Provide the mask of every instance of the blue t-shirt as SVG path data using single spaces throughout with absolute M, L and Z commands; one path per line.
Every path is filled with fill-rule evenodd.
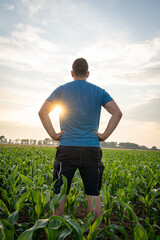
M 103 89 L 84 80 L 75 80 L 61 86 L 54 90 L 50 96 L 46 99 L 52 103 L 56 103 L 63 108 L 63 112 L 60 116 L 60 126 L 61 130 L 65 129 L 66 130 L 62 135 L 59 140 L 60 145 L 65 146 L 82 146 L 99 147 L 99 140 L 97 136 L 93 131 L 94 130 L 98 131 L 101 110 L 101 106 L 103 106 L 109 101 L 113 100 L 109 94 Z

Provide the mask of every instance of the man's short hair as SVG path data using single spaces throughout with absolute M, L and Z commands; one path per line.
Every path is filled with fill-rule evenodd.
M 79 58 L 77 59 L 73 62 L 72 69 L 74 73 L 75 76 L 80 77 L 86 77 L 88 70 L 88 65 L 87 61 L 83 58 Z

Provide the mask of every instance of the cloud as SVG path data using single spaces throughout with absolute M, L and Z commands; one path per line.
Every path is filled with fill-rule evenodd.
M 117 40 L 118 34 L 116 39 L 106 39 L 106 41 L 100 41 L 85 48 L 80 50 L 80 54 L 88 58 L 92 64 L 92 66 L 100 73 L 95 77 L 101 79 L 100 81 L 104 83 L 106 80 L 106 78 L 109 79 L 110 83 L 114 83 L 141 84 L 159 84 L 160 82 L 159 74 L 160 58 L 160 38 L 156 38 L 149 41 L 145 41 L 140 43 L 139 42 L 135 43 L 131 43 L 126 40 Z
M 129 43 L 126 38 L 120 37 L 118 41 L 117 39 L 112 39 L 113 36 L 107 37 L 101 41 L 99 40 L 93 44 L 82 46 L 78 45 L 74 47 L 75 55 L 73 54 L 73 50 L 67 49 L 67 44 L 62 47 L 59 43 L 48 40 L 47 35 L 48 33 L 40 28 L 30 25 L 20 23 L 16 25 L 16 30 L 12 32 L 10 37 L 0 37 L 0 64 L 26 71 L 37 71 L 52 75 L 56 79 L 57 74 L 64 78 L 64 77 L 71 67 L 72 61 L 77 57 L 84 56 L 89 62 L 91 71 L 93 72 L 92 76 L 93 82 L 97 82 L 97 78 L 101 84 L 105 84 L 107 79 L 107 84 L 117 83 L 134 84 L 156 84 L 160 83 L 159 73 L 160 71 L 160 38 L 153 39 L 149 41 L 145 41 L 140 43 Z M 122 34 L 118 33 L 119 37 Z
M 11 36 L 7 38 L 8 37 L 0 37 L 0 63 L 3 65 L 8 66 L 12 68 L 16 68 L 22 70 L 36 70 L 44 72 L 51 71 L 52 71 L 52 69 L 51 65 L 53 61 L 58 59 L 58 49 L 57 45 L 52 42 L 40 37 L 40 33 L 42 33 L 42 30 L 40 28 L 31 26 L 32 25 L 25 25 L 21 23 L 17 25 L 17 30 L 12 32 Z
M 32 16 L 38 13 L 38 11 L 40 11 L 43 7 L 45 3 L 45 0 L 33 0 L 35 1 L 31 0 L 21 0 L 22 4 L 26 7 L 24 8 L 27 9 L 29 14 Z
M 6 10 L 10 11 L 14 11 L 15 7 L 14 5 L 5 5 Z
M 104 85 L 107 79 L 107 84 L 129 84 L 133 85 L 144 84 L 156 84 L 160 83 L 159 73 L 160 65 L 160 38 L 152 38 L 154 39 L 138 42 L 131 42 L 130 36 L 128 31 L 123 29 L 113 28 L 113 23 L 105 16 L 101 16 L 101 11 L 95 8 L 98 5 L 85 1 L 61 0 L 60 2 L 48 0 L 47 2 L 44 0 L 21 0 L 19 5 L 15 7 L 21 9 L 21 16 L 23 12 L 25 17 L 30 24 L 21 23 L 16 24 L 16 28 L 11 32 L 9 37 L 0 37 L 0 64 L 23 71 L 38 71 L 44 73 L 48 79 L 52 76 L 56 82 L 57 75 L 61 78 L 65 78 L 71 67 L 72 61 L 77 57 L 83 56 L 89 61 L 92 79 L 95 84 L 98 78 L 99 83 Z M 20 9 L 18 13 L 20 14 Z
M 138 122 L 159 122 L 160 125 L 160 110 L 159 112 L 160 106 L 160 98 L 154 98 L 156 99 L 152 99 L 146 103 L 139 105 L 136 106 L 126 111 L 124 114 L 125 119 L 130 120 L 134 120 Z

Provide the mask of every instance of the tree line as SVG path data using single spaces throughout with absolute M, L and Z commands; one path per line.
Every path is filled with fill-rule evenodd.
M 53 139 L 49 138 L 45 138 L 44 140 L 28 139 L 18 139 L 20 138 L 16 139 L 12 140 L 13 139 L 6 140 L 8 139 L 4 137 L 6 136 L 0 136 L 0 143 L 9 144 L 14 144 L 29 145 L 58 145 L 58 141 L 54 141 Z
M 12 139 L 6 140 L 8 139 L 4 137 L 6 136 L 0 136 L 0 143 L 7 144 L 13 144 L 30 145 L 51 145 L 58 146 L 59 142 L 54 140 L 50 138 L 45 138 L 44 140 L 28 139 L 18 139 L 20 138 L 13 140 Z M 104 142 L 106 141 L 102 142 L 101 141 L 100 146 L 103 148 L 113 148 L 128 149 L 132 149 L 149 150 L 160 150 L 155 146 L 154 146 L 151 148 L 149 148 L 143 145 L 141 146 L 135 143 L 127 142 L 119 142 L 121 143 L 113 142 Z

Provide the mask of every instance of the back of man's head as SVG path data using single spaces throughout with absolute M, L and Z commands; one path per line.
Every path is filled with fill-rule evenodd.
M 82 78 L 87 76 L 88 69 L 88 65 L 87 61 L 83 58 L 79 58 L 77 59 L 73 62 L 72 69 L 74 73 L 75 76 L 78 77 Z

